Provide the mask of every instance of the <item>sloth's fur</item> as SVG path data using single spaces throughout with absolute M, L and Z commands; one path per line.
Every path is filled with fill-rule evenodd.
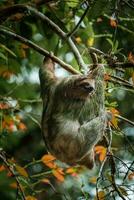
M 91 169 L 94 164 L 94 158 L 93 149 L 94 147 L 102 137 L 105 127 L 106 122 L 105 118 L 104 97 L 104 87 L 103 83 L 104 69 L 103 67 L 98 67 L 91 72 L 87 75 L 73 75 L 65 78 L 59 79 L 55 77 L 54 70 L 54 64 L 50 58 L 46 58 L 43 65 L 40 69 L 39 73 L 41 86 L 41 94 L 43 102 L 42 129 L 46 144 L 50 152 L 58 159 L 70 165 L 74 165 L 79 164 L 84 165 Z

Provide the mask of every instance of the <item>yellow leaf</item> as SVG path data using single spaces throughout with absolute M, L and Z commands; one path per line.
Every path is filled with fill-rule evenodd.
M 26 196 L 26 200 L 36 200 L 38 199 L 34 197 L 29 195 L 30 196 Z
M 93 177 L 89 179 L 89 182 L 94 183 L 92 184 L 96 184 L 97 180 L 97 177 Z
M 23 177 L 28 177 L 28 174 L 24 168 L 18 165 L 15 165 L 16 169 L 20 175 L 25 176 Z
M 94 37 L 89 37 L 91 38 L 88 38 L 87 42 L 87 46 L 90 46 L 88 47 L 93 46 L 94 42 Z
M 96 196 L 94 200 L 99 200 L 97 199 L 101 200 L 105 200 L 105 192 L 103 191 L 99 191 L 98 193 L 98 197 Z
M 65 181 L 64 180 L 64 178 L 63 174 L 58 171 L 59 170 L 54 169 L 52 172 L 55 177 L 61 182 Z
M 76 37 L 75 39 L 78 44 L 82 42 L 81 38 L 80 37 Z
M 119 111 L 118 110 L 114 108 L 110 108 L 110 113 L 111 111 L 112 116 L 111 120 L 110 120 L 113 126 L 118 129 L 118 120 L 115 115 L 119 115 Z

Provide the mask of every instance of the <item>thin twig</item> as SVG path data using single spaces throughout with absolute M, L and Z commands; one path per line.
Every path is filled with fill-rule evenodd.
M 111 83 L 122 85 L 120 86 L 125 86 L 125 87 L 130 89 L 134 89 L 134 86 L 130 84 L 125 83 L 118 80 L 113 79 L 109 79 L 108 82 L 113 82 Z
M 120 81 L 129 85 L 130 83 L 130 82 L 118 76 L 112 75 L 109 74 L 109 76 L 115 79 Z
M 134 126 L 134 122 L 129 120 L 126 118 L 116 114 L 115 115 L 117 118 L 122 120 L 132 125 L 133 126 Z

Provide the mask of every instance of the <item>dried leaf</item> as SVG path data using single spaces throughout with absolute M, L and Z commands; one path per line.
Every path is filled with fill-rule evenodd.
M 131 51 L 128 55 L 128 61 L 129 61 L 134 64 L 134 56 Z
M 18 165 L 15 165 L 16 169 L 20 175 L 25 176 L 23 177 L 28 177 L 28 174 L 24 168 Z

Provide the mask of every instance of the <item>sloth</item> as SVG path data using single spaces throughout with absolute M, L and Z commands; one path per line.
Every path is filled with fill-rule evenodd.
M 63 78 L 57 78 L 54 73 L 55 69 L 55 64 L 50 58 L 46 57 L 43 64 L 40 69 L 39 72 L 41 91 L 41 95 L 43 103 L 43 110 L 41 126 L 44 139 L 49 152 L 61 161 L 69 165 L 73 166 L 78 164 L 83 165 L 90 169 L 92 169 L 94 165 L 94 147 L 102 137 L 105 130 L 106 124 L 106 117 L 104 103 L 104 85 L 103 81 L 104 73 L 104 68 L 99 66 L 92 70 L 86 75 L 71 75 L 67 77 Z

